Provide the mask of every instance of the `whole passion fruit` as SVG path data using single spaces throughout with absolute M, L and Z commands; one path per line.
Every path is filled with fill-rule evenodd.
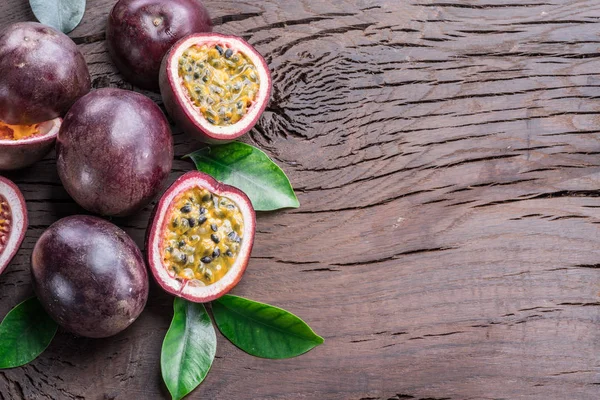
M 231 141 L 248 132 L 255 125 L 265 109 L 270 98 L 272 81 L 269 69 L 263 57 L 249 44 L 240 37 L 211 34 L 193 34 L 177 42 L 169 51 L 163 60 L 159 80 L 161 92 L 166 109 L 183 130 L 208 143 L 214 143 Z
M 181 176 L 165 193 L 156 207 L 148 229 L 147 246 L 147 255 L 150 268 L 156 280 L 165 291 L 194 302 L 208 302 L 225 294 L 239 282 L 246 268 L 252 248 L 255 232 L 255 213 L 249 198 L 239 189 L 218 182 L 208 175 L 193 170 Z
M 142 254 L 131 238 L 117 226 L 93 216 L 72 216 L 57 221 L 44 232 L 35 245 L 32 255 L 32 273 L 35 292 L 48 314 L 65 329 L 81 336 L 96 338 L 112 336 L 122 331 L 135 321 L 145 306 L 148 295 L 148 277 Z
M 159 71 L 162 59 L 171 46 L 180 39 L 192 33 L 212 31 L 212 23 L 207 10 L 199 0 L 121 0 L 116 3 L 109 16 L 107 26 L 107 41 L 109 52 L 113 61 L 123 76 L 129 81 L 135 85 L 145 89 L 156 90 L 158 86 Z
M 90 91 L 90 77 L 86 63 L 74 42 L 62 33 L 41 24 L 32 22 L 24 22 L 11 25 L 0 32 L 0 170 L 10 170 L 23 168 L 37 162 L 46 155 L 53 145 L 61 122 L 60 118 L 78 98 Z
M 9 125 L 0 121 L 0 170 L 13 170 L 23 168 L 32 164 L 43 158 L 50 150 L 54 144 L 62 121 L 61 117 L 56 119 L 32 125 Z
M 9 26 L 0 32 L 0 121 L 12 125 L 33 125 L 54 119 L 65 114 L 76 100 L 90 91 L 90 75 L 84 58 L 73 41 L 64 34 L 50 27 L 34 22 L 21 22 Z
M 0 274 L 4 271 L 17 252 L 24 238 L 28 223 L 27 211 L 24 199 L 20 191 L 15 184 L 6 178 L 0 176 Z
M 129 215 L 146 205 L 164 186 L 172 166 L 173 152 L 173 140 L 168 122 L 160 109 L 152 100 L 138 93 L 112 88 L 107 88 L 95 91 L 83 97 L 75 103 L 66 116 L 59 132 L 56 145 L 58 174 L 66 190 L 76 202 L 89 211 L 103 215 L 118 216 Z

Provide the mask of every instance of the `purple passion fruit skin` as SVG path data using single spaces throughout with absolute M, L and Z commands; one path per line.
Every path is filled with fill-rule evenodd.
M 33 22 L 21 22 L 9 26 L 0 32 L 0 121 L 13 125 L 29 125 L 51 120 L 64 115 L 76 100 L 90 91 L 90 75 L 84 58 L 77 48 L 76 44 L 64 34 L 44 25 Z
M 183 37 L 196 32 L 212 32 L 212 23 L 208 12 L 199 0 L 119 0 L 111 11 L 107 26 L 107 42 L 109 53 L 114 63 L 125 78 L 135 85 L 145 89 L 158 90 L 158 79 L 161 62 L 165 54 L 174 43 Z
M 118 227 L 102 219 L 91 216 L 72 216 L 57 221 L 44 232 L 35 245 L 32 255 L 32 273 L 35 292 L 48 314 L 63 328 L 80 336 L 99 338 L 115 335 L 128 327 L 140 315 L 147 301 L 149 286 L 147 271 L 141 252 L 131 238 Z
M 67 114 L 59 132 L 56 146 L 58 174 L 66 190 L 77 203 L 89 211 L 103 215 L 116 216 L 130 215 L 145 206 L 164 187 L 172 166 L 173 154 L 173 141 L 169 124 L 161 110 L 152 100 L 138 93 L 118 89 L 108 88 L 94 91 L 77 101 Z

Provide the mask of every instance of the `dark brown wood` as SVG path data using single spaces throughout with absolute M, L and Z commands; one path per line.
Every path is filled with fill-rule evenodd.
M 217 359 L 206 381 L 189 398 L 204 399 L 592 399 L 600 399 L 600 105 L 600 7 L 597 1 L 537 0 L 436 1 L 418 0 L 262 0 L 250 2 L 206 0 L 219 32 L 244 36 L 266 56 L 274 75 L 274 99 L 259 124 L 245 140 L 266 150 L 287 172 L 298 191 L 301 209 L 259 215 L 255 249 L 247 273 L 235 293 L 284 307 L 303 317 L 326 341 L 324 345 L 297 359 L 270 362 L 243 354 L 219 335 Z M 168 396 L 160 378 L 159 351 L 171 317 L 171 299 L 153 285 L 147 309 L 129 330 L 105 341 L 83 339 L 61 332 L 46 353 L 26 367 L 0 372 L 0 399 L 156 399 Z M 29 258 L 34 243 L 45 228 L 60 217 L 81 212 L 59 184 L 52 155 L 31 169 L 10 174 L 27 197 L 31 226 L 19 255 L 0 279 L 0 316 L 30 293 Z M 130 89 L 108 60 L 103 33 L 105 18 L 115 0 L 89 0 L 84 22 L 72 33 L 89 63 L 95 87 L 114 86 Z M 0 25 L 33 18 L 25 0 L 5 0 L 0 5 Z M 150 206 L 133 218 L 116 221 L 142 246 Z M 178 157 L 200 146 L 174 127 Z M 193 167 L 188 161 L 177 160 L 171 180 Z

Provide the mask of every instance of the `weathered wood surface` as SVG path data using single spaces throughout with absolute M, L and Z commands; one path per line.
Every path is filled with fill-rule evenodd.
M 234 293 L 282 306 L 304 317 L 326 340 L 326 344 L 295 360 L 271 361 L 248 357 L 219 336 L 218 357 L 205 383 L 189 398 L 222 399 L 600 399 L 600 51 L 600 5 L 597 1 L 521 0 L 407 0 L 262 0 L 250 2 L 206 0 L 220 32 L 244 36 L 266 56 L 274 75 L 274 99 L 257 128 L 245 139 L 272 154 L 289 174 L 303 206 L 298 210 L 260 214 L 255 249 L 247 274 Z M 106 340 L 80 339 L 62 331 L 46 353 L 27 367 L 0 372 L 0 399 L 151 399 L 167 397 L 160 378 L 159 350 L 171 317 L 171 299 L 153 284 L 147 309 L 130 330 Z M 34 243 L 45 228 L 60 217 L 81 212 L 59 184 L 52 155 L 31 169 L 11 174 L 27 198 L 31 225 L 21 251 L 0 281 L 0 316 L 30 293 L 29 258 Z M 103 33 L 105 18 L 115 0 L 89 0 L 84 22 L 72 33 L 89 63 L 95 87 L 114 86 L 129 88 L 108 60 Z M 4 0 L 0 5 L 0 24 L 33 19 L 25 0 Z M 133 218 L 117 221 L 142 245 L 150 206 Z M 175 127 L 176 153 L 179 157 L 199 147 Z M 171 179 L 192 168 L 189 162 L 177 160 Z

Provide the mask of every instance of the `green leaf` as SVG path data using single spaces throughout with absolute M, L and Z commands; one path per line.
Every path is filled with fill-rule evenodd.
M 24 365 L 32 361 L 40 355 L 49 345 L 57 332 L 58 326 L 48 315 L 39 302 L 37 298 L 33 297 L 19 304 L 8 313 L 0 325 L 0 369 L 12 368 Z
M 174 314 L 172 322 L 163 342 L 161 357 L 161 368 L 163 379 L 174 400 L 182 399 L 199 385 L 206 377 L 210 369 L 216 353 L 216 334 L 206 310 L 202 304 L 189 302 L 179 298 L 174 299 Z
M 228 144 L 206 147 L 186 156 L 193 160 L 198 170 L 204 172 L 225 183 L 239 188 L 246 193 L 257 211 L 269 211 L 284 208 L 299 208 L 299 202 L 285 173 L 262 151 L 250 145 L 239 142 L 232 142 Z
M 65 33 L 69 33 L 77 27 L 81 21 L 85 12 L 86 0 L 29 0 L 31 8 L 35 16 L 41 23 L 52 27 Z
M 220 331 L 235 345 L 244 351 L 254 356 L 273 359 L 291 358 L 302 354 L 323 343 L 323 338 L 314 333 L 312 329 L 301 319 L 288 311 L 266 304 L 231 295 L 226 295 L 212 302 L 213 316 Z

